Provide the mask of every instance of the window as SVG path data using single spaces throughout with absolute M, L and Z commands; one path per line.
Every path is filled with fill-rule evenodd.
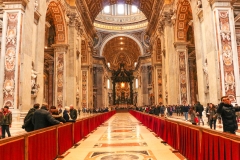
M 137 7 L 133 5 L 132 8 L 132 13 L 137 13 L 138 9 Z
M 107 88 L 110 89 L 110 80 L 108 78 L 107 83 Z
M 135 82 L 136 88 L 137 90 L 138 87 L 138 80 L 137 78 Z
M 137 66 L 137 62 L 135 62 L 134 65 L 135 68 Z
M 104 13 L 110 13 L 110 6 L 105 6 L 104 9 Z
M 120 14 L 124 14 L 125 10 L 124 12 L 124 4 L 118 4 L 117 7 L 117 13 Z

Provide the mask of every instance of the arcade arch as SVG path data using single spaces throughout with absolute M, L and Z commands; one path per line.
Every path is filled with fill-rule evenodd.
M 51 45 L 57 44 L 61 45 L 62 44 L 66 44 L 67 39 L 66 32 L 66 28 L 64 14 L 62 10 L 62 6 L 59 2 L 51 1 L 48 5 L 48 7 L 46 13 L 45 37 L 44 60 L 44 87 L 43 91 L 44 95 L 44 101 L 50 105 L 48 106 L 51 106 L 56 103 L 54 103 L 55 92 L 54 91 L 54 87 L 56 84 L 54 83 L 55 77 L 54 79 L 55 71 L 55 59 L 54 49 Z
M 178 45 L 180 45 L 184 44 L 186 48 L 184 52 L 179 52 L 180 74 L 180 92 L 181 96 L 180 103 L 186 103 L 195 104 L 198 100 L 198 84 L 197 71 L 196 56 L 195 47 L 193 23 L 192 10 L 190 4 L 187 0 L 184 0 L 178 4 L 177 15 L 175 30 L 175 40 Z M 185 81 L 181 81 L 184 79 L 181 74 L 186 71 L 187 72 L 186 77 L 188 80 L 184 82 Z M 186 61 L 181 57 L 185 57 L 187 60 L 187 66 L 181 66 L 181 62 Z M 189 96 L 185 96 L 187 91 Z M 187 82 L 189 83 L 185 85 L 184 83 L 188 83 Z

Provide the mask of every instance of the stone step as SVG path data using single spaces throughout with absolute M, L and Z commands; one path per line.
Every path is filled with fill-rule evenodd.
M 28 112 L 20 112 L 20 119 L 24 119 Z

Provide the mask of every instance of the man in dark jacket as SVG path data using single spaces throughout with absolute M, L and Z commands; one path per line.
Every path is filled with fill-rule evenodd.
M 233 107 L 233 104 L 232 106 L 231 101 L 228 96 L 223 96 L 221 99 L 221 103 L 220 103 L 218 108 L 217 111 L 218 114 L 221 115 L 223 124 L 223 132 L 227 132 L 230 133 L 235 134 L 236 130 L 238 129 L 238 125 L 236 119 L 236 112 L 240 111 L 240 107 Z
M 70 113 L 71 119 L 76 120 L 77 118 L 77 111 L 78 110 L 74 109 L 73 105 L 70 105 Z
M 32 118 L 32 122 L 34 126 L 34 130 L 36 130 L 51 126 L 51 125 L 62 124 L 64 123 L 60 122 L 53 118 L 51 114 L 47 111 L 47 107 L 46 105 L 42 105 L 41 109 L 35 111 L 35 113 L 34 113 Z
M 37 103 L 32 106 L 34 107 L 30 109 L 27 114 L 25 118 L 24 119 L 24 124 L 22 126 L 23 129 L 25 129 L 25 131 L 29 132 L 34 130 L 34 126 L 32 122 L 32 118 L 34 113 L 38 108 L 39 110 L 40 104 Z

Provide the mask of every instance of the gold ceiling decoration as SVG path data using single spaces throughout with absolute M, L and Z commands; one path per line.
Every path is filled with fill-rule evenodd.
M 125 25 L 127 24 L 122 25 L 118 25 L 104 24 L 99 23 L 95 22 L 94 25 L 96 28 L 104 30 L 119 31 L 131 30 L 135 30 L 139 29 L 146 28 L 148 24 L 148 22 L 145 22 L 137 24 L 133 24 Z
M 107 63 L 110 63 L 110 69 L 115 70 L 116 70 L 119 68 L 119 64 L 122 63 L 126 64 L 125 65 L 125 69 L 127 70 L 131 70 L 134 69 L 134 63 L 138 61 L 138 58 L 141 54 L 140 48 L 136 42 L 132 39 L 127 37 L 121 36 L 111 39 L 106 45 L 105 44 L 103 51 L 103 55 L 105 58 Z

